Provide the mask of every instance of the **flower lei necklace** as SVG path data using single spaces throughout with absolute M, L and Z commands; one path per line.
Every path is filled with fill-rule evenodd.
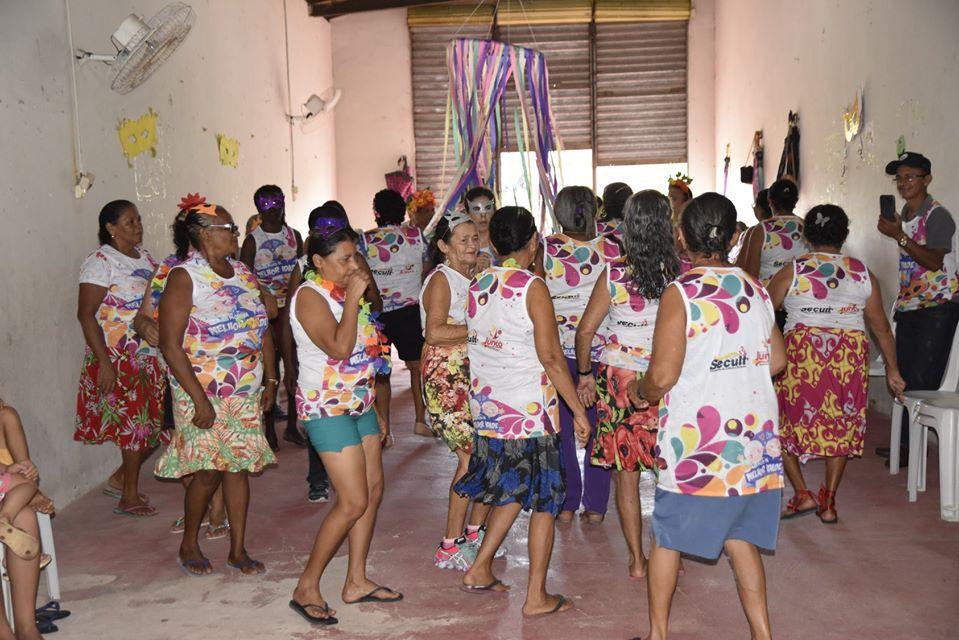
M 372 362 L 375 374 L 386 374 L 390 372 L 391 366 L 391 350 L 382 331 L 382 325 L 376 319 L 377 313 L 372 311 L 370 303 L 362 297 L 359 302 L 358 324 L 357 333 L 364 338 L 364 353 Z M 316 270 L 309 270 L 306 275 L 315 284 L 329 293 L 332 299 L 341 305 L 345 303 L 346 297 L 346 292 L 344 288 L 322 278 Z
M 515 258 L 507 258 L 499 265 L 505 268 L 510 268 L 522 270 L 527 270 L 521 266 Z

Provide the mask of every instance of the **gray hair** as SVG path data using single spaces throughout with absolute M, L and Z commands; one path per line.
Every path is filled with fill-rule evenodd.
M 592 190 L 584 186 L 570 186 L 562 189 L 557 195 L 554 206 L 554 210 L 556 217 L 565 232 L 586 233 L 589 238 L 595 235 L 595 220 L 597 209 L 597 200 Z

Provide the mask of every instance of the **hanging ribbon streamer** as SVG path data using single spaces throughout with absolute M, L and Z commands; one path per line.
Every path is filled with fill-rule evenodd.
M 537 186 L 545 207 L 552 217 L 552 204 L 557 191 L 557 181 L 549 153 L 561 147 L 549 98 L 548 75 L 544 56 L 538 51 L 487 40 L 455 39 L 447 46 L 447 63 L 449 78 L 446 125 L 444 135 L 444 167 L 451 137 L 457 164 L 448 187 L 426 231 L 430 233 L 444 212 L 453 207 L 471 185 L 484 185 L 497 193 L 496 156 L 500 148 L 504 126 L 513 126 L 521 153 L 534 152 L 536 157 Z M 500 105 L 512 78 L 520 104 L 513 115 L 500 113 Z M 523 154 L 527 190 L 531 197 L 533 190 L 533 174 L 527 170 Z

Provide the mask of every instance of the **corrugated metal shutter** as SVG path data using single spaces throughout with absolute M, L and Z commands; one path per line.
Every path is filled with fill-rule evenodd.
M 415 148 L 414 174 L 418 188 L 430 187 L 439 198 L 447 187 L 449 179 L 456 168 L 451 137 L 446 160 L 446 175 L 443 179 L 443 155 L 446 109 L 448 93 L 448 70 L 446 60 L 447 43 L 454 37 L 473 38 L 486 38 L 491 30 L 488 25 L 469 25 L 411 26 L 413 109 Z
M 563 24 L 555 25 L 518 26 L 500 29 L 501 39 L 515 45 L 536 49 L 545 55 L 549 76 L 551 104 L 564 149 L 587 149 L 591 148 L 589 32 L 589 24 Z M 518 151 L 514 125 L 514 112 L 520 106 L 512 83 L 507 91 L 503 114 L 506 150 Z
M 664 21 L 659 22 L 610 23 L 596 24 L 596 122 L 597 134 L 595 159 L 597 166 L 684 162 L 687 158 L 687 21 Z

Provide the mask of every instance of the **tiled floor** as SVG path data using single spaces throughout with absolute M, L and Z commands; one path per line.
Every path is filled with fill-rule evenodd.
M 625 548 L 613 508 L 602 526 L 574 524 L 559 527 L 549 580 L 550 589 L 573 598 L 576 609 L 558 616 L 524 622 L 520 610 L 526 577 L 525 519 L 518 520 L 508 540 L 509 558 L 497 561 L 501 578 L 514 585 L 513 595 L 474 596 L 457 590 L 461 574 L 435 569 L 430 560 L 445 522 L 446 494 L 454 459 L 442 444 L 411 435 L 408 389 L 401 389 L 402 368 L 395 376 L 394 406 L 396 447 L 385 455 L 387 490 L 370 559 L 371 577 L 402 590 L 407 597 L 401 604 L 345 606 L 338 600 L 346 557 L 336 557 L 323 581 L 324 592 L 338 612 L 339 626 L 323 630 L 312 629 L 286 606 L 326 506 L 306 502 L 306 451 L 284 443 L 279 465 L 253 481 L 248 550 L 269 567 L 262 577 L 244 577 L 225 566 L 226 540 L 207 543 L 204 548 L 216 567 L 215 576 L 187 579 L 174 563 L 178 540 L 167 528 L 182 508 L 181 486 L 148 478 L 142 486 L 162 512 L 157 518 L 135 520 L 113 516 L 111 501 L 95 491 L 62 510 L 55 520 L 64 607 L 74 612 L 55 637 L 61 640 L 309 638 L 542 638 L 551 640 L 630 637 L 646 630 L 645 583 L 627 579 Z M 906 501 L 904 473 L 892 478 L 871 451 L 883 439 L 888 422 L 872 418 L 866 458 L 850 464 L 838 501 L 842 521 L 834 527 L 822 526 L 814 516 L 783 524 L 776 556 L 766 558 L 773 629 L 776 638 L 854 639 L 959 638 L 959 525 L 938 518 L 938 481 L 931 463 L 928 492 L 914 505 Z M 711 566 L 689 561 L 673 604 L 672 638 L 722 640 L 749 637 L 727 561 Z M 809 467 L 810 484 L 818 486 L 823 466 L 812 462 Z M 652 483 L 644 478 L 644 511 L 650 511 Z

